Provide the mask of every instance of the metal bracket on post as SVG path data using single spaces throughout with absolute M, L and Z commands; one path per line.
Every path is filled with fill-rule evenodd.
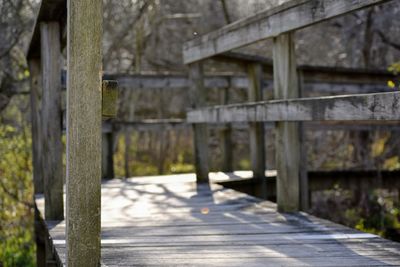
M 115 80 L 103 80 L 102 85 L 102 114 L 103 120 L 113 118 L 115 118 L 117 114 L 117 110 L 118 90 L 118 82 Z

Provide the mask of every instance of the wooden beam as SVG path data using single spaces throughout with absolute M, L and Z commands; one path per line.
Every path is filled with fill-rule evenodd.
M 316 66 L 301 66 L 297 68 L 303 73 L 304 81 L 304 91 L 311 94 L 316 93 L 333 94 L 389 92 L 394 90 L 387 86 L 387 81 L 395 78 L 394 75 L 386 71 L 377 71 L 360 69 L 344 68 L 336 68 Z M 185 89 L 190 87 L 187 75 L 171 73 L 169 74 L 105 74 L 102 79 L 113 79 L 118 81 L 120 88 L 127 90 L 139 90 L 162 89 L 170 90 L 173 89 Z M 204 77 L 204 84 L 205 88 L 230 88 L 247 89 L 249 85 L 248 77 L 240 74 L 226 73 L 208 75 Z M 263 89 L 270 89 L 272 84 L 272 65 L 268 65 L 267 70 L 264 63 L 263 66 L 265 78 L 261 81 Z M 64 90 L 66 86 L 65 71 L 62 71 L 62 83 Z M 257 63 L 257 61 L 241 61 L 246 64 Z
M 264 122 L 249 122 L 249 134 L 250 152 L 250 156 L 251 168 L 253 172 L 253 177 L 256 179 L 260 179 L 264 182 L 266 165 L 265 164 L 266 159 L 265 156 L 265 145 Z M 262 87 L 262 66 L 257 63 L 248 64 L 248 77 L 249 81 L 248 98 L 249 102 L 259 101 L 263 100 Z M 266 197 L 266 190 L 265 183 L 262 183 L 262 192 L 265 199 Z
M 253 103 L 228 105 L 204 108 L 187 112 L 187 121 L 190 123 L 219 123 L 238 122 L 261 121 L 270 122 L 277 121 L 369 121 L 373 120 L 384 121 L 398 121 L 400 118 L 400 92 L 366 94 L 319 97 L 296 99 L 265 101 Z
M 43 172 L 45 205 L 45 220 L 61 220 L 64 218 L 63 199 L 63 169 L 62 160 L 63 148 L 61 140 L 62 131 L 61 112 L 61 83 L 59 75 L 61 68 L 60 28 L 58 22 L 52 22 L 46 23 L 42 22 L 40 26 L 41 34 L 41 48 L 42 76 L 43 90 L 42 113 L 42 123 L 43 149 L 42 153 L 43 159 Z
M 32 126 L 31 130 L 32 134 L 32 153 L 33 171 L 33 175 L 34 193 L 39 194 L 43 193 L 43 165 L 42 140 L 41 109 L 42 88 L 42 84 L 41 65 L 39 59 L 32 59 L 28 61 L 30 73 L 30 79 L 31 89 L 30 94 L 31 116 L 31 122 Z
M 197 183 L 208 183 L 209 179 L 208 175 L 209 171 L 208 154 L 208 129 L 206 124 L 193 124 L 194 146 L 194 153 Z M 204 89 L 203 68 L 202 63 L 196 63 L 189 66 L 190 92 L 191 107 L 194 108 L 201 107 L 205 105 L 206 98 Z
M 67 118 L 67 210 L 66 214 L 67 256 L 67 266 L 72 267 L 84 266 L 95 267 L 100 266 L 100 225 L 101 203 L 101 150 L 102 144 L 101 135 L 102 113 L 102 26 L 103 14 L 102 1 L 92 0 L 82 0 L 78 1 L 68 0 L 68 37 Z
M 194 40 L 185 43 L 183 47 L 183 56 L 185 65 L 191 63 L 225 52 L 251 44 L 268 38 L 275 37 L 281 34 L 300 29 L 323 21 L 364 8 L 382 3 L 388 2 L 391 0 L 368 0 L 358 1 L 338 0 L 334 1 L 330 0 L 292 0 L 274 8 L 266 10 L 255 15 L 238 21 L 228 25 L 218 30 L 202 36 Z

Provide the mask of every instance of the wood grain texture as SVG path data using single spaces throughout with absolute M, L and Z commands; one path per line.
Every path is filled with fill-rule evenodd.
M 101 138 L 102 104 L 102 24 L 103 17 L 102 1 L 92 0 L 84 0 L 78 1 L 68 0 L 68 47 L 67 110 L 67 210 L 66 214 L 67 252 L 67 263 L 68 267 L 99 266 L 100 262 L 100 210 L 101 152 L 102 142 Z
M 187 121 L 190 123 L 219 123 L 238 122 L 261 121 L 347 121 L 398 121 L 400 118 L 400 92 L 392 92 L 388 93 L 382 93 L 317 97 L 299 99 L 281 100 L 266 101 L 254 103 L 229 105 L 212 107 L 189 111 L 187 114 Z
M 27 53 L 27 59 L 39 59 L 41 56 L 41 44 L 40 26 L 41 22 L 54 21 L 60 23 L 60 29 L 62 33 L 66 27 L 66 17 L 67 13 L 66 6 L 67 0 L 40 0 L 40 6 L 36 15 L 35 22 L 33 27 L 32 34 Z
M 194 124 L 193 127 L 193 138 L 195 164 L 197 179 L 198 183 L 208 183 L 209 162 L 208 161 L 208 129 L 206 124 Z M 206 100 L 204 86 L 204 79 L 203 68 L 202 63 L 196 63 L 189 66 L 190 94 L 191 108 L 196 108 L 204 106 Z
M 249 122 L 249 134 L 250 152 L 250 156 L 251 168 L 256 179 L 264 180 L 264 175 L 266 167 L 265 147 L 265 143 L 264 122 Z M 257 63 L 254 63 L 247 66 L 249 84 L 248 93 L 248 101 L 250 102 L 263 101 L 262 84 L 262 78 L 263 74 L 261 65 Z M 261 190 L 264 197 L 266 198 L 266 184 L 262 182 L 262 188 Z
M 195 174 L 147 177 L 108 181 L 102 183 L 102 265 L 107 266 L 387 266 L 400 264 L 400 244 L 389 241 L 302 213 L 279 213 L 276 209 L 276 205 L 214 184 L 207 185 L 197 184 Z M 63 263 L 66 263 L 65 222 L 47 222 L 56 253 Z M 211 181 L 224 179 L 223 174 L 210 173 Z M 36 201 L 40 210 L 43 210 L 43 201 L 39 196 Z
M 275 130 L 275 142 L 277 177 L 277 198 L 278 210 L 286 212 L 291 212 L 300 210 L 300 146 L 300 125 L 296 122 L 277 122 Z M 287 33 L 274 38 L 273 46 L 274 66 L 274 99 L 281 99 L 300 98 L 300 88 L 298 82 L 296 63 L 295 47 L 292 33 Z
M 330 0 L 292 0 L 274 8 L 270 9 L 228 25 L 218 30 L 205 35 L 184 44 L 183 53 L 184 63 L 188 64 L 225 52 L 269 38 L 278 36 L 280 34 L 285 33 L 299 29 L 342 15 L 364 8 L 391 1 L 389 0 L 366 0 L 360 1 L 338 0 L 334 1 Z
M 30 76 L 30 83 L 31 87 L 30 96 L 31 118 L 32 147 L 33 180 L 34 186 L 34 190 L 35 194 L 39 194 L 43 193 L 44 188 L 43 187 L 44 184 L 43 179 L 43 173 L 42 142 L 43 136 L 42 136 L 41 113 L 42 84 L 41 65 L 39 59 L 30 59 L 28 62 L 29 66 Z
M 42 74 L 43 93 L 42 110 L 42 124 L 43 150 L 42 152 L 44 173 L 43 171 L 44 188 L 44 192 L 46 203 L 46 209 L 45 218 L 51 220 L 61 220 L 64 218 L 63 191 L 63 178 L 64 174 L 62 160 L 63 148 L 61 140 L 62 131 L 61 112 L 61 82 L 59 74 L 61 70 L 60 30 L 58 22 L 50 22 L 46 23 L 41 23 L 40 27 L 41 31 L 41 51 Z

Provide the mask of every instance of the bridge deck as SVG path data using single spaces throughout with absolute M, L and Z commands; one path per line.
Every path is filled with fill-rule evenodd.
M 104 182 L 102 186 L 102 260 L 103 266 L 262 266 L 377 266 L 400 265 L 400 244 L 367 234 L 302 213 L 292 214 L 277 213 L 275 204 L 265 201 L 228 189 L 216 184 L 196 186 L 193 174 L 118 180 Z M 46 222 L 57 256 L 61 262 L 65 263 L 65 223 Z M 43 215 L 43 197 L 37 196 L 36 201 L 39 209 Z M 220 175 L 214 175 L 212 181 L 227 179 Z

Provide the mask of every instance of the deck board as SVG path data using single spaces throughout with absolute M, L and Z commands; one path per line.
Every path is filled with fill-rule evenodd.
M 400 266 L 400 244 L 383 239 L 373 235 L 360 232 L 304 213 L 286 214 L 277 212 L 275 204 L 229 189 L 213 183 L 209 186 L 196 184 L 194 174 L 185 174 L 109 181 L 102 184 L 102 264 L 109 267 L 114 266 Z M 60 260 L 65 264 L 65 222 L 46 222 L 56 252 Z M 239 175 L 246 178 L 247 172 L 228 176 L 221 174 L 210 175 L 214 183 L 221 180 L 238 179 Z M 39 194 L 35 200 L 39 209 L 43 215 L 43 198 Z

